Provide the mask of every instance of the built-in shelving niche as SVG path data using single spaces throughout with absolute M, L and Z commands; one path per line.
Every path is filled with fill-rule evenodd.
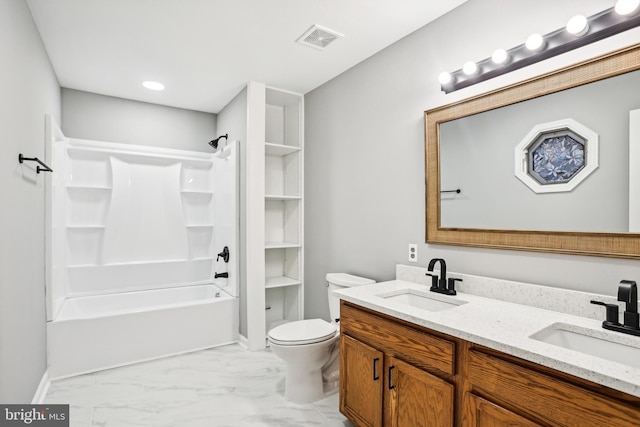
M 265 299 L 266 307 L 266 328 L 269 330 L 284 323 L 301 319 L 299 314 L 301 310 L 299 292 L 300 294 L 300 286 L 291 286 L 287 287 L 271 288 L 266 289 Z
M 303 318 L 303 178 L 302 96 L 274 89 L 266 88 L 265 122 L 265 189 L 264 213 L 265 229 L 265 313 L 266 332 L 280 324 Z

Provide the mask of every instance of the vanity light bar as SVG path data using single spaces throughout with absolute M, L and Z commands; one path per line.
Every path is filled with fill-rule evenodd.
M 476 84 L 575 49 L 603 39 L 630 29 L 640 25 L 640 8 L 629 15 L 620 15 L 613 7 L 587 18 L 587 27 L 586 32 L 575 34 L 569 33 L 565 27 L 554 31 L 543 36 L 542 45 L 536 50 L 531 50 L 522 44 L 506 51 L 507 57 L 502 63 L 498 64 L 491 58 L 487 58 L 477 63 L 476 71 L 471 74 L 466 73 L 462 68 L 451 73 L 442 73 L 440 76 L 441 90 L 448 93 Z M 470 67 L 465 64 L 469 72 Z

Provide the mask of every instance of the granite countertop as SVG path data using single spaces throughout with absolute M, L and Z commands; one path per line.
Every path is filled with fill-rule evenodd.
M 602 321 L 591 318 L 460 292 L 455 296 L 448 296 L 430 292 L 428 286 L 401 280 L 394 280 L 334 291 L 341 299 L 421 326 L 481 345 L 621 391 L 640 397 L 640 368 L 618 363 L 533 339 L 542 330 L 562 324 L 561 329 L 577 330 L 584 334 L 602 338 L 637 348 L 640 355 L 640 337 L 605 330 L 601 327 Z M 407 290 L 446 302 L 466 302 L 461 305 L 441 311 L 429 311 L 411 306 L 403 302 L 383 297 L 403 293 Z

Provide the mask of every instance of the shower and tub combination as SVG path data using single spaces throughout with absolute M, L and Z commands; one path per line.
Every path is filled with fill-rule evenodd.
M 214 153 L 199 152 L 66 138 L 49 116 L 47 122 L 47 149 L 54 173 L 47 178 L 47 309 L 48 373 L 50 378 L 58 378 L 215 346 L 238 341 L 238 159 L 236 142 L 229 142 Z

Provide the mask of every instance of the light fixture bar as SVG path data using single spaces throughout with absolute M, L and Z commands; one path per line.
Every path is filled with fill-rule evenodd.
M 491 58 L 487 58 L 477 63 L 479 72 L 470 76 L 464 73 L 462 68 L 451 73 L 452 78 L 449 83 L 441 84 L 441 90 L 448 93 L 476 84 L 575 49 L 603 39 L 630 29 L 640 25 L 640 13 L 636 12 L 626 16 L 616 13 L 613 7 L 587 18 L 588 24 L 588 31 L 582 36 L 571 34 L 563 27 L 543 36 L 545 44 L 540 50 L 532 51 L 522 44 L 506 51 L 511 61 L 502 65 L 494 63 Z

